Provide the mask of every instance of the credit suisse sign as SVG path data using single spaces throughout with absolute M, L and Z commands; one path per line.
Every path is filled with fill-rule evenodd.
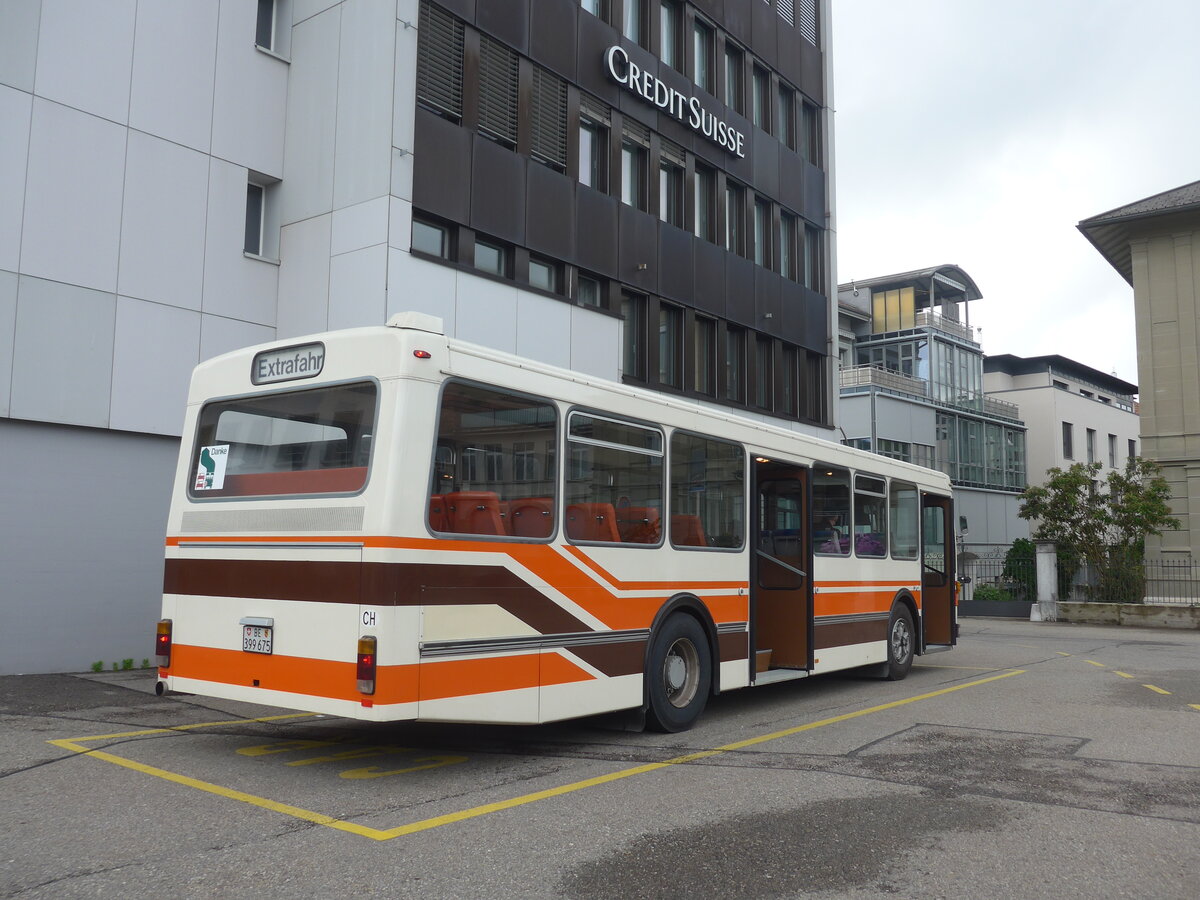
M 643 100 L 675 118 L 687 127 L 741 158 L 745 157 L 745 135 L 703 107 L 699 97 L 686 95 L 667 85 L 651 72 L 643 69 L 629 58 L 628 54 L 621 46 L 612 46 L 604 53 L 605 66 L 610 77 Z

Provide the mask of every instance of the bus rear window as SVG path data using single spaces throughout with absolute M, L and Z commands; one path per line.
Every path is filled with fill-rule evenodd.
M 369 382 L 227 400 L 208 404 L 201 411 L 189 482 L 189 495 L 194 499 L 357 492 L 366 484 L 378 392 L 374 383 Z

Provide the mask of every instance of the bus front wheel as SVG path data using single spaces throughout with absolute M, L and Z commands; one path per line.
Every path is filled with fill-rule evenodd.
M 648 700 L 647 724 L 655 730 L 671 733 L 686 730 L 692 726 L 705 707 L 711 687 L 711 656 L 705 631 L 694 618 L 685 614 L 677 613 L 670 616 L 655 633 L 648 659 L 646 675 Z
M 892 610 L 888 630 L 888 658 L 886 666 L 886 679 L 896 681 L 905 679 L 913 663 L 916 642 L 915 631 L 911 614 L 906 606 L 898 604 Z

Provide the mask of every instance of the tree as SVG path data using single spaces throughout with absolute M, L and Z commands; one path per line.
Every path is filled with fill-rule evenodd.
M 1048 470 L 1046 484 L 1028 487 L 1022 495 L 1019 515 L 1024 519 L 1037 521 L 1034 537 L 1055 542 L 1059 549 L 1060 571 L 1060 597 L 1063 593 L 1063 556 L 1078 562 L 1086 562 L 1097 577 L 1093 592 L 1097 599 L 1118 602 L 1141 602 L 1143 581 L 1142 568 L 1145 537 L 1181 527 L 1167 506 L 1171 491 L 1157 464 L 1139 457 L 1129 457 L 1124 472 L 1112 471 L 1103 483 L 1098 482 L 1101 463 L 1076 463 L 1065 470 L 1055 467 Z

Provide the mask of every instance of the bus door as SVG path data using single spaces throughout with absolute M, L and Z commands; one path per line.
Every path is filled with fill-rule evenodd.
M 953 646 L 957 637 L 957 622 L 955 597 L 954 538 L 952 523 L 952 502 L 950 498 L 922 493 L 922 596 L 923 644 Z
M 757 672 L 772 668 L 811 669 L 812 592 L 811 587 L 812 555 L 809 528 L 808 470 L 804 467 L 759 459 L 755 467 L 756 502 L 754 555 L 751 567 L 751 625 Z

